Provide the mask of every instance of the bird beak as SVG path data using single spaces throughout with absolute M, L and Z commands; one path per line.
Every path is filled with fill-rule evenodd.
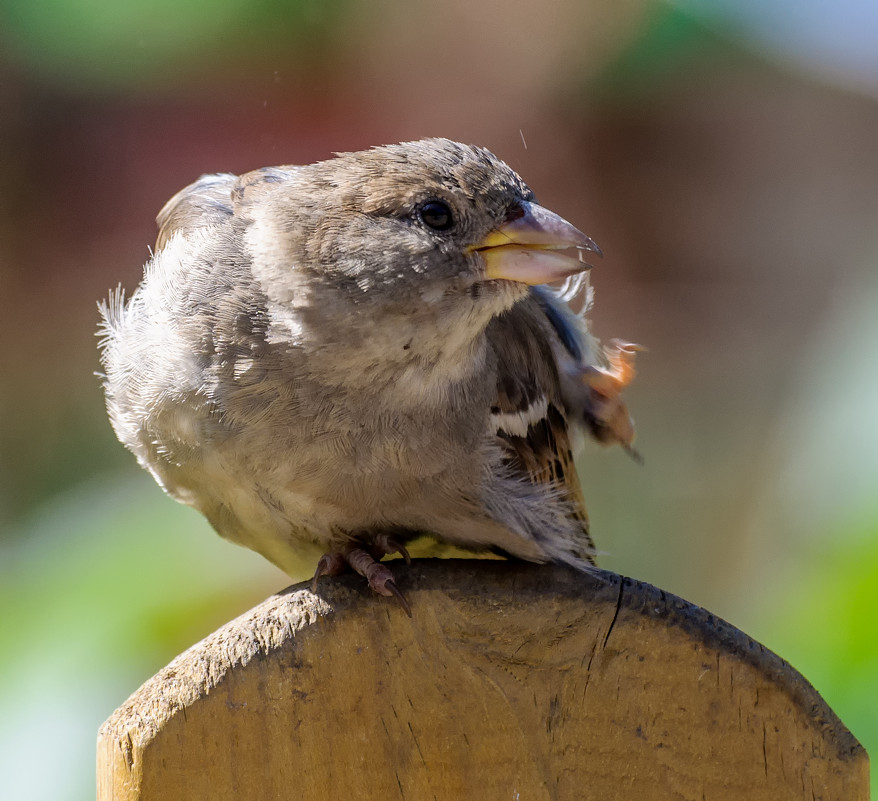
M 521 201 L 513 217 L 487 234 L 483 240 L 469 249 L 481 255 L 486 265 L 485 273 L 488 279 L 504 279 L 533 285 L 553 282 L 586 270 L 590 267 L 583 257 L 586 251 L 601 256 L 602 252 L 593 240 L 556 214 L 536 204 Z

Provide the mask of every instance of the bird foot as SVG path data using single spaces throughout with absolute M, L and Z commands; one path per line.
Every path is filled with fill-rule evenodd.
M 399 553 L 405 561 L 407 565 L 411 565 L 411 557 L 404 545 L 390 535 L 381 533 L 376 536 L 374 542 L 374 546 L 371 550 L 373 555 L 378 554 L 377 558 L 381 559 L 381 556 Z
M 645 350 L 641 346 L 615 339 L 610 341 L 604 349 L 604 354 L 608 364 L 606 368 L 591 366 L 583 371 L 582 382 L 592 390 L 592 403 L 586 414 L 595 435 L 600 441 L 607 443 L 618 442 L 635 458 L 640 460 L 639 454 L 631 448 L 634 438 L 634 426 L 625 404 L 621 399 L 621 393 L 632 381 L 635 376 L 634 362 L 636 353 Z
M 316 592 L 318 582 L 321 576 L 339 575 L 349 567 L 365 578 L 373 591 L 385 597 L 394 597 L 409 617 L 413 617 L 407 601 L 396 585 L 391 572 L 387 567 L 379 562 L 368 552 L 353 543 L 343 547 L 341 551 L 324 554 L 319 561 L 312 582 L 312 592 Z M 384 549 L 384 553 L 400 552 L 409 563 L 410 559 L 405 548 L 388 537 L 383 543 L 377 543 L 378 547 Z M 391 549 L 386 551 L 385 546 Z
M 312 592 L 316 592 L 319 580 L 323 576 L 333 576 L 341 574 L 347 570 L 349 566 L 347 561 L 341 553 L 335 552 L 323 554 L 319 560 L 313 577 L 311 586 Z

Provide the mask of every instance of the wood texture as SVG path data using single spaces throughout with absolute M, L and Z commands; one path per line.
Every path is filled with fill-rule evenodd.
M 324 579 L 316 596 L 301 584 L 280 593 L 198 643 L 143 685 L 101 728 L 98 745 L 98 801 L 333 799 L 476 799 L 514 801 L 545 799 L 664 799 L 778 801 L 789 799 L 863 801 L 868 798 L 867 754 L 802 676 L 771 652 L 716 617 L 654 587 L 602 571 L 589 577 L 562 567 L 475 560 L 416 560 L 410 568 L 397 561 L 392 567 L 414 611 L 412 620 L 393 602 L 373 595 L 358 576 Z

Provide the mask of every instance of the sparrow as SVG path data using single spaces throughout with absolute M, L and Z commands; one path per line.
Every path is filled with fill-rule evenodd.
M 108 415 L 118 437 L 170 496 L 200 511 L 221 536 L 258 552 L 286 572 L 296 573 L 303 553 L 320 556 L 313 581 L 353 567 L 377 593 L 404 601 L 382 556 L 399 552 L 408 560 L 407 542 L 426 533 L 442 543 L 537 562 L 562 562 L 587 571 L 596 557 L 572 453 L 585 436 L 630 449 L 635 432 L 620 393 L 632 379 L 635 346 L 615 340 L 603 349 L 588 330 L 587 259 L 602 254 L 591 238 L 539 203 L 517 173 L 486 149 L 437 138 L 378 147 L 303 166 L 266 167 L 241 175 L 207 174 L 172 197 L 157 216 L 158 238 L 140 285 L 128 300 L 119 288 L 102 305 L 101 358 Z M 574 314 L 567 301 L 585 296 L 583 311 Z

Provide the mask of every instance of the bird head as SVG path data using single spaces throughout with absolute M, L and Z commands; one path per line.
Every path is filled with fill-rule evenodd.
M 245 238 L 253 274 L 268 299 L 274 339 L 334 354 L 332 361 L 352 371 L 367 365 L 413 362 L 440 365 L 443 376 L 476 364 L 471 355 L 480 351 L 489 322 L 528 295 L 530 285 L 548 283 L 587 270 L 586 256 L 601 252 L 590 238 L 557 215 L 537 204 L 532 191 L 512 169 L 488 151 L 441 138 L 377 147 L 301 167 L 272 168 L 254 189 Z
M 330 160 L 295 169 L 267 200 L 271 230 L 265 233 L 255 226 L 256 235 L 287 252 L 287 259 L 310 274 L 310 279 L 358 306 L 434 303 L 483 304 L 496 314 L 526 294 L 527 285 L 552 282 L 587 269 L 584 254 L 601 254 L 596 244 L 574 226 L 536 203 L 532 191 L 513 170 L 487 150 L 442 139 L 427 139 L 341 154 Z

